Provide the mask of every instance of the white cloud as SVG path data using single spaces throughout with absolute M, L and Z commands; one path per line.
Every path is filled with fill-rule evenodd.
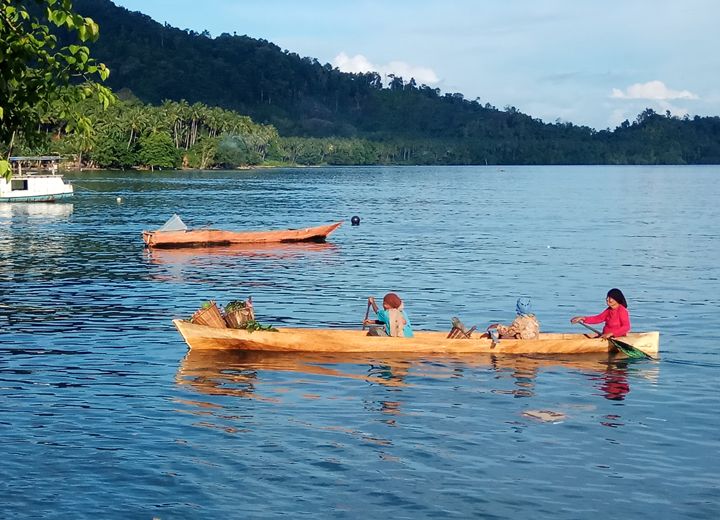
M 374 71 L 383 76 L 391 74 L 402 77 L 405 81 L 409 81 L 413 77 L 418 84 L 425 84 L 430 85 L 438 83 L 440 80 L 436 74 L 432 69 L 426 67 L 414 66 L 401 61 L 392 61 L 384 65 L 375 65 L 369 61 L 366 57 L 360 54 L 353 56 L 348 56 L 346 53 L 342 52 L 333 59 L 332 64 L 343 72 L 357 73 Z
M 332 64 L 343 72 L 354 73 L 359 73 L 373 71 L 376 69 L 365 56 L 359 54 L 352 57 L 341 51 L 334 59 Z
M 668 88 L 662 81 L 655 80 L 644 83 L 636 83 L 628 87 L 625 91 L 615 88 L 612 89 L 611 97 L 618 99 L 640 99 L 659 100 L 682 99 L 698 99 L 697 95 L 687 90 L 673 90 Z

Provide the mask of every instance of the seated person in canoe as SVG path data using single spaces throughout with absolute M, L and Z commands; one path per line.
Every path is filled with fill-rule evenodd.
M 505 325 L 498 323 L 494 323 L 488 326 L 487 330 L 489 336 L 495 340 L 502 339 L 538 339 L 540 331 L 540 324 L 532 310 L 530 298 L 524 297 L 519 297 L 516 303 L 516 317 L 510 325 Z
M 396 337 L 413 337 L 412 327 L 404 310 L 404 304 L 397 294 L 390 292 L 385 295 L 383 299 L 383 310 L 379 309 L 373 296 L 368 298 L 368 311 L 371 306 L 373 310 L 377 315 L 376 320 L 365 319 L 363 325 L 371 325 L 368 335 L 376 335 Z M 385 325 L 382 327 L 372 327 L 372 325 Z
M 627 301 L 620 289 L 614 288 L 607 292 L 606 300 L 607 308 L 599 314 L 594 316 L 576 316 L 570 319 L 571 323 L 579 323 L 592 324 L 605 323 L 602 332 L 601 337 L 608 338 L 625 336 L 629 332 L 631 327 L 629 313 L 627 309 Z

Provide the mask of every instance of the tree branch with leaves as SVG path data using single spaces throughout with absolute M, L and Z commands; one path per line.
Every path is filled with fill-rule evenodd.
M 94 97 L 106 108 L 114 99 L 112 92 L 100 83 L 109 76 L 109 68 L 91 58 L 89 48 L 83 43 L 96 41 L 99 35 L 99 26 L 91 19 L 74 12 L 71 0 L 0 0 L 0 147 L 5 152 L 0 159 L 0 175 L 8 178 L 11 174 L 9 159 L 14 144 L 21 135 L 28 143 L 41 137 L 40 125 L 44 114 L 55 104 L 61 106 L 61 118 L 66 121 L 66 132 L 91 133 L 91 122 L 74 108 L 80 100 Z M 51 26 L 74 35 L 78 43 L 58 48 L 58 39 Z

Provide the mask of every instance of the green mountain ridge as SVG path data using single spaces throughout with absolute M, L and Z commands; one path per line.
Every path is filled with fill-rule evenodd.
M 613 131 L 592 129 L 567 123 L 548 124 L 511 108 L 504 110 L 464 99 L 461 93 L 447 93 L 401 78 L 393 78 L 388 88 L 383 88 L 377 73 L 356 74 L 344 73 L 318 61 L 289 52 L 266 40 L 226 34 L 215 37 L 160 24 L 142 13 L 131 12 L 106 0 L 75 0 L 77 12 L 93 18 L 101 27 L 101 38 L 91 46 L 92 56 L 107 64 L 112 72 L 107 84 L 115 90 L 128 89 L 143 102 L 158 104 L 164 100 L 198 102 L 247 114 L 260 123 L 274 125 L 282 136 L 360 138 L 386 142 L 402 140 L 415 148 L 422 148 L 426 142 L 447 143 L 447 153 L 435 161 L 456 164 L 676 163 L 720 163 L 720 117 L 677 118 L 645 110 L 633 123 L 626 122 Z

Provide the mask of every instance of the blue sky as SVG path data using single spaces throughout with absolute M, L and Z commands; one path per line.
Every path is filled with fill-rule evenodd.
M 633 120 L 646 107 L 679 115 L 720 115 L 720 0 L 362 0 L 356 1 L 292 0 L 114 0 L 116 4 L 182 29 L 208 30 L 213 37 L 225 32 L 266 39 L 285 49 L 354 72 L 371 69 L 384 74 L 394 73 L 449 92 L 461 92 L 467 97 L 502 108 L 509 105 L 547 122 L 566 121 L 598 128 L 613 128 L 625 119 Z

